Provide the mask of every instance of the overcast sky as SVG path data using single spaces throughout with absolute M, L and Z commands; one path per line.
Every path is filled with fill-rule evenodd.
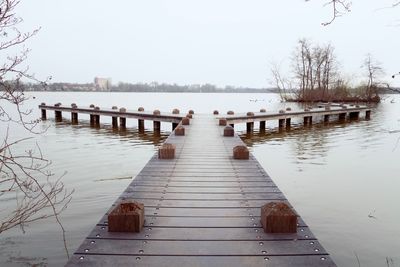
M 307 2 L 300 0 L 197 0 L 134 0 L 130 1 L 80 0 L 23 0 L 16 12 L 24 19 L 23 29 L 41 28 L 40 33 L 26 45 L 32 49 L 28 61 L 31 70 L 40 78 L 52 75 L 53 81 L 76 82 L 92 82 L 95 76 L 111 77 L 114 82 L 162 82 L 184 84 L 195 84 L 212 83 L 220 86 L 231 85 L 238 86 L 271 87 L 270 62 L 278 62 L 284 66 L 290 64 L 290 58 L 298 39 L 306 37 L 320 44 L 330 42 L 334 47 L 343 71 L 350 77 L 359 78 L 361 64 L 367 53 L 371 53 L 385 68 L 389 80 L 396 86 L 400 86 L 400 77 L 394 80 L 389 77 L 400 70 L 400 26 L 392 26 L 400 23 L 400 8 L 377 10 L 391 5 L 394 0 L 353 0 L 352 12 L 340 18 L 326 28 L 320 24 L 330 19 L 332 9 L 323 6 L 325 0 L 314 0 Z

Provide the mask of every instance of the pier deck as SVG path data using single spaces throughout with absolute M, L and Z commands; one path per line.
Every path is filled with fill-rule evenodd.
M 186 136 L 175 136 L 173 132 L 165 142 L 176 144 L 176 155 L 174 160 L 160 160 L 155 154 L 115 203 L 125 199 L 134 199 L 145 204 L 145 227 L 141 233 L 123 233 L 107 232 L 107 213 L 101 219 L 67 263 L 67 266 L 241 266 L 336 266 L 330 257 L 302 219 L 299 217 L 297 234 L 268 234 L 264 232 L 260 222 L 260 207 L 271 201 L 287 201 L 284 195 L 277 187 L 252 154 L 249 160 L 235 160 L 232 156 L 232 147 L 244 144 L 237 135 L 233 137 L 223 137 L 223 127 L 219 126 L 216 117 L 211 115 L 194 115 L 189 126 L 185 126 Z

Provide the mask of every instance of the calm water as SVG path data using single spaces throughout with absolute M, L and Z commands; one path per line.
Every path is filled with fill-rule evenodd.
M 333 123 L 327 126 L 316 124 L 311 128 L 303 128 L 300 120 L 291 132 L 278 133 L 276 129 L 277 123 L 267 122 L 269 129 L 266 134 L 255 133 L 247 137 L 244 124 L 235 126 L 256 157 L 307 223 L 339 266 L 358 266 L 357 256 L 362 266 L 389 266 L 400 266 L 400 166 L 398 162 L 400 150 L 397 146 L 400 136 L 400 96 L 390 96 L 372 112 L 372 120 L 354 122 L 345 124 Z M 75 190 L 72 201 L 61 217 L 67 230 L 67 241 L 70 252 L 74 251 L 108 208 L 141 169 L 153 154 L 158 146 L 170 133 L 171 125 L 162 123 L 162 137 L 154 137 L 151 122 L 145 125 L 149 129 L 143 135 L 137 132 L 135 120 L 128 120 L 128 132 L 113 131 L 110 127 L 110 118 L 102 118 L 103 126 L 99 129 L 89 128 L 87 116 L 80 116 L 81 124 L 71 126 L 68 119 L 61 123 L 54 123 L 53 114 L 49 113 L 50 120 L 42 123 L 41 128 L 49 127 L 46 133 L 35 138 L 48 158 L 53 161 L 51 169 L 59 175 L 67 172 L 63 179 L 67 187 Z M 177 108 L 184 110 L 194 109 L 198 113 L 209 113 L 216 109 L 225 112 L 230 109 L 238 112 L 256 111 L 263 107 L 273 111 L 286 106 L 294 108 L 297 104 L 282 104 L 276 94 L 205 94 L 93 93 L 57 93 L 41 92 L 32 94 L 37 98 L 25 106 L 34 108 L 35 116 L 40 116 L 36 106 L 41 102 L 86 105 L 93 103 L 99 106 L 136 108 L 141 105 L 147 110 L 159 109 L 165 111 Z M 31 223 L 24 235 L 17 229 L 2 234 L 0 240 L 0 266 L 60 266 L 66 262 L 61 235 L 53 218 L 39 223 Z M 26 136 L 25 132 L 16 128 L 11 130 L 11 138 Z M 12 201 L 0 197 L 0 208 L 12 205 Z M 393 98 L 396 103 L 389 103 Z

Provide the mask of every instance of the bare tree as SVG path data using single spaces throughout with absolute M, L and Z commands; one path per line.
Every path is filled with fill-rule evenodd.
M 23 65 L 29 51 L 23 45 L 28 39 L 37 34 L 39 29 L 29 32 L 20 32 L 16 26 L 23 20 L 15 14 L 15 9 L 20 2 L 16 0 L 3 0 L 0 4 L 0 58 L 3 62 L 0 66 L 0 127 L 5 130 L 1 132 L 0 155 L 0 199 L 13 199 L 16 203 L 11 207 L 6 207 L 2 204 L 0 212 L 0 233 L 15 227 L 20 227 L 23 232 L 25 226 L 31 222 L 47 218 L 54 217 L 61 228 L 67 255 L 69 257 L 65 241 L 65 231 L 58 215 L 66 208 L 71 199 L 72 191 L 67 191 L 60 178 L 56 178 L 48 168 L 51 162 L 45 158 L 37 144 L 31 149 L 26 149 L 27 143 L 32 143 L 34 135 L 42 132 L 35 129 L 39 120 L 31 120 L 32 110 L 25 110 L 23 104 L 30 99 L 25 96 L 22 80 L 26 79 L 38 82 L 33 76 L 28 73 L 28 68 Z M 24 129 L 26 138 L 14 138 L 10 133 L 11 129 L 19 128 Z M 19 51 L 13 56 L 10 51 Z
M 337 62 L 334 53 L 334 48 L 329 44 L 324 46 L 314 45 L 307 39 L 300 39 L 292 58 L 292 66 L 295 80 L 297 80 L 299 91 L 299 100 L 304 101 L 316 101 L 320 100 L 329 101 L 329 92 L 330 86 L 336 82 L 337 70 Z
M 271 72 L 273 80 L 273 83 L 279 91 L 281 101 L 286 101 L 292 99 L 291 94 L 296 93 L 293 89 L 291 80 L 285 77 L 281 74 L 280 66 L 276 63 L 271 63 Z
M 373 97 L 378 97 L 379 90 L 382 86 L 385 83 L 383 83 L 379 80 L 385 73 L 382 67 L 380 62 L 376 61 L 371 55 L 372 54 L 367 54 L 363 63 L 362 68 L 364 69 L 367 79 L 367 83 L 365 87 L 365 93 L 364 93 L 367 98 L 367 99 L 371 99 Z

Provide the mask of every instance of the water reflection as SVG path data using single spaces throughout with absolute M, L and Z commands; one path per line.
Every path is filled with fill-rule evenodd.
M 251 133 L 240 133 L 240 136 L 247 146 L 252 147 L 257 147 L 267 144 L 272 146 L 276 145 L 280 146 L 286 143 L 288 146 L 292 162 L 296 164 L 302 164 L 325 165 L 327 161 L 328 154 L 331 148 L 335 147 L 338 138 L 345 139 L 349 137 L 347 132 L 362 127 L 363 129 L 361 138 L 366 139 L 370 142 L 378 140 L 373 126 L 366 127 L 369 131 L 365 131 L 366 121 L 360 120 L 353 120 L 346 122 L 334 121 L 328 123 L 321 121 L 311 126 L 304 126 L 300 123 L 292 125 L 291 129 L 283 129 L 275 128 L 267 130 L 266 132 L 258 131 Z
M 136 127 L 120 128 L 114 128 L 108 124 L 92 125 L 85 121 L 77 123 L 73 123 L 69 121 L 63 120 L 54 124 L 55 128 L 62 131 L 65 127 L 69 127 L 69 131 L 76 136 L 81 136 L 86 133 L 92 135 L 96 136 L 96 135 L 113 139 L 118 138 L 120 141 L 132 143 L 134 140 L 138 140 L 142 143 L 148 145 L 153 145 L 158 146 L 165 141 L 170 134 L 170 132 L 163 130 L 159 132 L 148 129 L 141 131 Z

